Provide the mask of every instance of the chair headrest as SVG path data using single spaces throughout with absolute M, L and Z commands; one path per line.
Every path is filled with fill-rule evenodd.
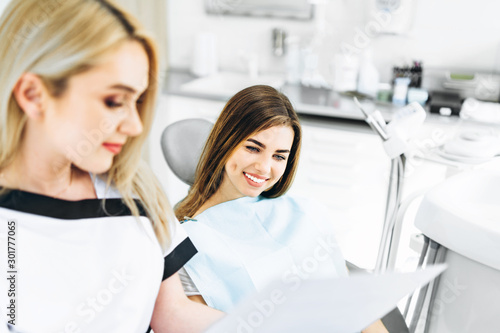
M 166 162 L 176 176 L 185 183 L 191 186 L 194 181 L 196 168 L 206 141 L 214 124 L 205 119 L 199 118 L 192 118 L 175 122 L 167 126 L 164 130 L 161 137 L 161 146 Z

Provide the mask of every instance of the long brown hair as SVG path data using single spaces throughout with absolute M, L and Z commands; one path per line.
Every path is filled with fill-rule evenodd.
M 276 126 L 290 126 L 294 132 L 293 142 L 285 171 L 280 180 L 271 188 L 260 195 L 271 198 L 282 196 L 289 189 L 293 181 L 298 165 L 301 143 L 301 129 L 298 117 L 287 97 L 272 87 L 263 85 L 256 85 L 245 89 L 239 92 L 228 101 L 215 124 L 208 138 L 197 167 L 195 180 L 186 197 L 177 205 L 175 210 L 177 218 L 181 220 L 186 216 L 192 217 L 198 210 L 219 188 L 223 180 L 225 164 L 239 144 L 255 133 Z

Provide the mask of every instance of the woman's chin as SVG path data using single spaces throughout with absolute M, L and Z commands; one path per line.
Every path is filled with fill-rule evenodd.
M 251 191 L 247 191 L 247 193 L 245 193 L 246 196 L 255 198 L 256 197 L 260 196 L 262 194 L 263 190 L 255 190 Z
M 112 160 L 104 162 L 96 163 L 88 163 L 90 164 L 82 163 L 81 165 L 75 164 L 74 165 L 80 169 L 80 170 L 95 174 L 103 174 L 107 172 L 111 169 L 112 164 Z

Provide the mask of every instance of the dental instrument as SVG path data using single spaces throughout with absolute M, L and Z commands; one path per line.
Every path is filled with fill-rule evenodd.
M 369 114 L 363 107 L 357 98 L 354 96 L 354 102 L 365 116 L 365 120 L 368 124 L 381 138 L 383 142 L 383 146 L 387 154 L 391 159 L 391 166 L 388 195 L 382 234 L 375 268 L 375 273 L 382 273 L 389 267 L 391 256 L 392 246 L 399 242 L 393 238 L 399 239 L 399 234 L 395 235 L 395 228 L 399 210 L 401 206 L 401 200 L 403 181 L 405 169 L 405 158 L 404 154 L 408 147 L 408 142 L 415 132 L 424 122 L 426 115 L 425 111 L 419 103 L 413 102 L 402 108 L 395 114 L 392 121 L 386 124 L 379 110 L 376 110 Z
M 357 98 L 358 97 L 353 97 L 355 103 L 362 112 L 365 117 L 365 120 L 372 129 L 381 137 L 383 141 L 387 141 L 389 137 L 388 137 L 386 124 L 379 110 L 377 110 L 370 114 L 366 111 L 365 111 L 363 107 Z

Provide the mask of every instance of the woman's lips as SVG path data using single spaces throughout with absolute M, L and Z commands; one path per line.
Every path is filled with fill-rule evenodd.
M 250 185 L 256 187 L 261 187 L 265 184 L 268 179 L 264 177 L 257 175 L 244 172 L 243 173 L 244 175 L 246 180 L 249 184 Z
M 117 154 L 121 151 L 123 144 L 115 143 L 103 143 L 104 148 L 105 148 L 112 153 L 116 155 Z

